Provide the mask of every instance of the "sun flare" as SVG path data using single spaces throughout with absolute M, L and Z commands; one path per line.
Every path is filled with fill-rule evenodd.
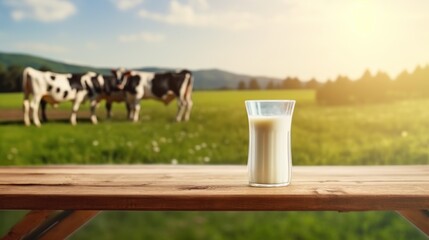
M 355 37 L 369 37 L 375 34 L 376 26 L 376 10 L 373 2 L 365 0 L 361 0 L 352 2 L 350 7 L 348 16 L 349 18 L 349 25 Z

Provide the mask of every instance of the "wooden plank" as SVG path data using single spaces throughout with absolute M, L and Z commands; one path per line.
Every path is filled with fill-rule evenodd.
M 12 240 L 21 239 L 32 231 L 49 218 L 55 211 L 51 210 L 33 210 L 35 211 L 31 211 L 25 215 L 23 219 L 14 226 L 11 229 L 5 236 L 3 236 L 2 240 Z
M 428 237 L 429 237 L 429 210 L 402 210 L 397 212 L 413 224 Z
M 27 173 L 36 175 L 40 174 L 55 173 L 66 174 L 70 173 L 83 174 L 101 174 L 112 173 L 116 174 L 121 173 L 159 173 L 159 170 L 163 170 L 167 173 L 177 172 L 177 170 L 184 172 L 206 171 L 209 170 L 227 169 L 231 171 L 235 170 L 240 172 L 244 169 L 236 168 L 241 166 L 233 165 L 164 165 L 160 164 L 146 165 L 131 164 L 123 165 L 118 164 L 112 165 L 105 164 L 107 165 L 44 165 L 43 167 L 37 166 L 4 166 L 0 167 L 0 174 L 6 174 Z M 428 174 L 429 170 L 426 165 L 382 165 L 378 166 L 294 166 L 294 168 L 300 168 L 300 172 L 311 175 L 315 173 L 318 176 L 328 176 L 333 174 L 341 176 L 356 175 L 356 171 L 360 175 L 374 175 L 374 173 L 379 173 L 383 175 L 408 175 L 411 173 L 424 174 Z M 317 172 L 317 171 L 322 170 L 324 171 Z
M 248 187 L 246 166 L 232 166 L 144 165 L 121 165 L 107 166 L 103 165 L 67 166 L 62 165 L 42 167 L 0 167 L 0 209 L 72 209 L 95 210 L 330 210 L 341 211 L 429 209 L 429 166 L 308 166 L 297 166 L 293 168 L 292 184 L 288 187 L 276 188 L 260 188 Z

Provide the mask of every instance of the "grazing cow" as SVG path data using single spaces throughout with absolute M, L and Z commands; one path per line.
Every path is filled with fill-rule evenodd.
M 118 87 L 119 83 L 120 83 L 117 79 L 117 78 L 113 76 L 103 75 L 104 83 L 104 88 L 101 95 L 100 93 L 97 99 L 97 103 L 104 99 L 105 101 L 106 99 L 106 108 L 107 118 L 111 118 L 112 117 L 112 113 L 111 111 L 113 102 L 126 102 L 125 91 L 124 91 Z M 128 110 L 128 116 L 130 109 L 129 107 L 126 103 L 127 112 Z
M 84 74 L 63 74 L 46 71 L 44 72 L 28 67 L 23 70 L 24 114 L 24 122 L 28 127 L 30 124 L 30 107 L 33 111 L 33 121 L 36 126 L 40 126 L 41 125 L 38 114 L 39 105 L 41 102 L 42 108 L 42 117 L 46 118 L 45 108 L 47 103 L 52 104 L 57 104 L 66 101 L 73 101 L 73 106 L 70 120 L 72 125 L 76 125 L 77 112 L 81 103 L 87 98 L 89 98 L 91 103 L 91 119 L 92 123 L 97 124 L 97 119 L 95 113 L 95 109 L 97 104 L 96 100 L 98 95 L 100 94 L 104 85 L 104 80 L 101 75 L 99 75 L 93 72 L 88 72 Z M 30 100 L 30 95 L 32 95 L 31 103 Z
M 126 71 L 123 69 L 119 69 L 115 70 L 111 70 L 120 83 L 119 88 L 123 89 L 126 93 L 126 100 L 130 108 L 130 117 L 134 122 L 138 121 L 140 106 L 140 100 L 143 99 L 150 98 L 162 101 L 167 105 L 176 98 L 178 103 L 178 110 L 176 116 L 176 120 L 177 122 L 189 120 L 193 103 L 191 97 L 193 85 L 193 77 L 191 72 L 187 70 L 183 70 L 174 72 L 157 73 L 137 71 Z

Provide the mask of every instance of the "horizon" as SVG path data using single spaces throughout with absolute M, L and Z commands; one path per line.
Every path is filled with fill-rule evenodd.
M 381 70 L 394 79 L 404 70 L 411 72 L 418 66 L 426 66 L 429 62 L 429 34 L 425 27 L 429 17 L 424 10 L 429 8 L 429 2 L 421 0 L 391 3 L 386 1 L 328 0 L 321 2 L 312 2 L 305 0 L 276 0 L 267 5 L 255 0 L 243 4 L 242 0 L 226 1 L 191 0 L 186 1 L 170 0 L 159 1 L 149 0 L 114 0 L 103 2 L 76 0 L 62 0 L 20 1 L 2 0 L 0 4 L 0 20 L 5 26 L 0 30 L 1 52 L 27 54 L 71 64 L 108 68 L 122 66 L 130 68 L 138 68 L 151 66 L 164 68 L 219 69 L 238 74 L 284 79 L 289 76 L 307 81 L 313 78 L 321 82 L 335 79 L 340 75 L 356 80 L 368 69 L 374 74 Z
M 392 81 L 394 80 L 405 71 L 409 74 L 412 74 L 416 69 L 421 68 L 429 68 L 429 62 L 428 64 L 416 65 L 412 70 L 404 69 L 394 76 L 391 76 L 389 73 L 382 70 L 372 71 L 368 68 L 363 70 L 361 74 L 357 78 L 352 78 L 347 75 L 342 75 L 340 74 L 335 77 L 331 79 L 325 79 L 324 81 L 316 78 L 307 79 L 303 79 L 297 76 L 293 76 L 275 77 L 267 75 L 252 75 L 247 73 L 243 73 L 231 71 L 227 69 L 223 69 L 214 67 L 208 68 L 188 69 L 194 71 L 222 71 L 230 74 L 241 75 L 250 77 L 263 78 L 279 81 L 285 80 L 287 78 L 298 78 L 298 80 L 304 83 L 313 80 L 313 79 L 321 83 L 325 83 L 328 81 L 334 81 L 338 78 L 342 77 L 346 77 L 352 81 L 356 81 L 358 80 L 369 71 L 371 76 L 375 76 L 379 73 L 386 74 Z M 0 51 L 0 54 L 22 55 L 39 58 L 50 61 L 74 66 L 94 68 L 103 69 L 115 68 L 116 67 L 99 66 L 87 65 L 79 63 L 68 62 L 38 55 L 21 52 L 14 52 Z M 124 66 L 115 66 L 118 67 L 125 67 L 125 68 L 138 70 L 139 69 L 153 68 L 158 69 L 178 69 L 174 67 L 164 66 L 142 66 L 131 68 Z

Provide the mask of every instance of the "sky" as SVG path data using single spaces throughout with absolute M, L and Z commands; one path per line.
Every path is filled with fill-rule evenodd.
M 405 69 L 411 71 L 418 65 L 429 64 L 429 0 L 372 0 L 186 0 L 0 0 L 0 51 L 26 53 L 75 64 L 103 67 L 122 67 L 133 68 L 147 66 L 198 69 L 216 68 L 243 74 L 283 78 L 287 76 L 296 76 L 304 80 L 315 78 L 320 81 L 335 79 L 339 74 L 357 78 L 368 68 L 373 72 L 381 70 L 394 77 Z

